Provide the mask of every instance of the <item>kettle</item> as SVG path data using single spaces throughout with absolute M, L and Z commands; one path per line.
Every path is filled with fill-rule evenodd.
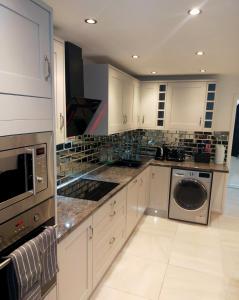
M 157 147 L 155 158 L 155 160 L 164 160 L 164 148 L 162 147 Z

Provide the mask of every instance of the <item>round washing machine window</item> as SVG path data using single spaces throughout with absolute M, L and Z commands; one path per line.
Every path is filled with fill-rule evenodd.
M 196 210 L 202 207 L 205 202 L 207 199 L 207 191 L 203 184 L 196 180 L 190 179 L 186 179 L 179 181 L 176 185 L 174 189 L 174 198 L 177 204 L 184 209 L 189 210 Z

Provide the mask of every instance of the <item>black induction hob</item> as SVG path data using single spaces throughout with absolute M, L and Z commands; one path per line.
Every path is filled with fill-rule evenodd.
M 79 179 L 59 189 L 57 193 L 62 196 L 81 199 L 87 200 L 98 201 L 117 186 L 119 184 L 118 183 L 102 181 L 87 179 Z

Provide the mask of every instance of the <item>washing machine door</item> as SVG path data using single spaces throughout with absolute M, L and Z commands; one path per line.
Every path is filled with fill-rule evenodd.
M 207 191 L 203 184 L 200 182 L 194 179 L 184 179 L 179 181 L 176 185 L 174 189 L 174 199 L 177 204 L 182 208 L 186 210 L 196 210 L 202 207 L 205 202 L 207 199 Z

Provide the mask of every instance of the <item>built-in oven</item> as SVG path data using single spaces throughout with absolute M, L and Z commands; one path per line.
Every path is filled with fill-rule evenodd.
M 53 169 L 54 153 L 52 132 L 45 132 L 43 133 L 37 133 L 0 137 L 0 184 L 1 188 L 0 197 L 0 224 L 51 197 L 54 195 L 54 174 Z
M 36 206 L 29 209 L 0 225 L 0 269 L 1 295 L 1 299 L 8 300 L 13 298 L 9 296 L 9 274 L 12 262 L 8 255 L 16 249 L 27 242 L 34 238 L 42 232 L 46 227 L 51 226 L 55 226 L 55 209 L 54 198 L 51 198 L 42 202 Z M 46 284 L 41 287 L 41 291 L 43 300 L 46 294 L 47 295 L 56 284 L 56 275 Z

